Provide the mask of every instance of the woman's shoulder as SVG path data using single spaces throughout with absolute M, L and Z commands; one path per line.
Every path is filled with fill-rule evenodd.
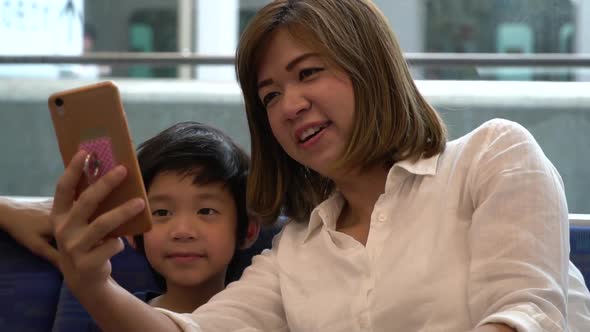
M 311 234 L 316 232 L 318 227 L 310 227 L 309 222 L 305 222 L 292 220 L 288 219 L 283 223 L 279 232 L 274 237 L 272 241 L 272 251 L 274 251 L 277 256 L 281 256 L 286 253 L 291 254 L 300 247 Z
M 285 221 L 280 232 L 275 239 L 284 242 L 290 242 L 294 240 L 301 239 L 304 237 L 307 232 L 309 224 L 308 222 L 297 221 L 290 219 Z
M 476 174 L 492 169 L 499 171 L 503 169 L 525 165 L 540 165 L 544 167 L 549 163 L 543 151 L 530 132 L 523 126 L 513 121 L 502 119 L 494 119 L 485 122 L 465 135 L 447 143 L 444 151 L 439 158 L 439 169 L 443 170 L 440 174 L 459 171 L 466 176 L 471 173 Z
M 450 154 L 463 155 L 463 154 L 474 155 L 492 150 L 503 150 L 522 143 L 530 143 L 537 145 L 536 141 L 530 132 L 523 126 L 516 122 L 498 118 L 487 121 L 463 136 L 449 142 L 445 150 L 446 154 Z
M 506 140 L 531 140 L 533 138 L 529 131 L 519 123 L 505 119 L 495 118 L 497 119 L 492 119 L 485 122 L 465 135 L 451 142 L 465 142 L 469 143 L 474 142 L 488 143 L 500 138 Z

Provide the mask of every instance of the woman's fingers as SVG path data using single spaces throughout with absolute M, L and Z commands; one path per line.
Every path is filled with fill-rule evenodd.
M 122 166 L 118 166 L 113 169 L 103 176 L 95 183 L 86 188 L 83 193 L 79 195 L 78 199 L 74 202 L 75 194 L 83 169 L 84 162 L 87 155 L 85 152 L 79 152 L 73 158 L 63 175 L 58 184 L 51 217 L 55 235 L 59 247 L 64 249 L 70 254 L 79 250 L 86 250 L 95 246 L 97 242 L 80 242 L 81 239 L 87 238 L 88 226 L 90 220 L 99 204 L 111 193 L 114 188 L 122 182 L 126 175 L 126 169 Z M 102 231 L 98 236 L 106 236 Z M 101 237 L 95 241 L 101 240 Z
M 110 271 L 105 271 L 102 269 L 109 269 L 110 265 L 105 263 L 109 261 L 109 259 L 124 249 L 124 245 L 121 239 L 117 238 L 110 238 L 102 242 L 97 246 L 85 254 L 86 255 L 78 256 L 74 261 L 75 270 L 79 272 L 96 271 L 98 275 L 110 275 Z
M 55 192 L 52 211 L 53 214 L 59 214 L 66 213 L 70 209 L 75 198 L 76 188 L 83 171 L 83 166 L 87 153 L 84 151 L 79 151 L 72 159 L 65 171 L 59 180 Z
M 123 224 L 142 211 L 145 207 L 145 203 L 143 199 L 139 198 L 135 198 L 116 208 L 105 213 L 97 218 L 91 223 L 87 227 L 86 231 L 81 240 L 81 243 L 86 247 L 82 250 L 89 250 L 98 243 L 103 240 L 116 229 Z
M 101 202 L 123 181 L 127 173 L 126 169 L 122 166 L 117 166 L 99 179 L 98 181 L 87 188 L 79 197 L 71 212 L 71 218 L 75 220 L 82 220 L 86 223 L 92 216 Z
M 33 253 L 46 259 L 55 266 L 57 267 L 59 259 L 59 254 L 57 250 L 45 239 L 40 237 L 37 237 L 32 239 L 28 246 Z
M 76 197 L 78 186 L 83 173 L 84 163 L 87 156 L 86 152 L 81 151 L 75 155 L 66 169 L 57 186 L 50 218 L 54 233 L 59 249 L 59 266 L 71 287 L 84 287 L 107 280 L 111 267 L 109 259 L 124 248 L 122 241 L 118 239 L 107 238 L 115 229 L 145 208 L 145 202 L 141 199 L 133 199 L 101 215 L 93 221 L 89 222 L 94 215 L 97 208 L 105 199 L 124 179 L 127 173 L 125 167 L 117 166 L 106 174 Z M 50 260 L 55 252 L 49 252 Z M 43 250 L 48 248 L 37 247 Z

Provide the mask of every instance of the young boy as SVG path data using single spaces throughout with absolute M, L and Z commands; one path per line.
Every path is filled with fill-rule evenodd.
M 232 139 L 216 128 L 194 122 L 184 122 L 172 126 L 140 145 L 138 149 L 138 159 L 151 210 L 153 226 L 149 232 L 134 237 L 136 249 L 146 257 L 164 293 L 160 294 L 150 292 L 135 294 L 141 299 L 153 306 L 167 309 L 177 312 L 192 312 L 225 287 L 228 265 L 238 249 L 249 247 L 256 239 L 259 229 L 258 222 L 250 222 L 246 207 L 246 185 L 249 163 L 249 157 Z
M 137 154 L 151 210 L 153 224 L 150 232 L 128 239 L 138 252 L 146 257 L 160 290 L 148 290 L 134 295 L 154 307 L 159 307 L 178 312 L 192 312 L 224 288 L 226 284 L 239 278 L 242 268 L 249 263 L 250 254 L 259 252 L 262 248 L 256 248 L 240 251 L 251 246 L 257 239 L 260 228 L 259 222 L 249 219 L 246 208 L 246 184 L 249 167 L 249 157 L 232 139 L 218 129 L 195 122 L 183 122 L 170 127 L 140 145 Z M 39 218 L 27 212 L 36 206 L 27 205 L 24 209 L 12 211 L 15 217 L 24 222 L 34 217 L 34 223 L 40 224 L 47 219 L 47 207 L 39 210 Z M 101 331 L 94 322 L 89 322 L 88 331 Z M 17 204 L 7 200 L 6 204 Z M 270 238 L 263 241 L 270 243 Z M 262 236 L 270 237 L 270 233 Z
M 154 307 L 162 308 L 181 313 L 192 312 L 225 287 L 229 263 L 239 249 L 249 247 L 257 238 L 260 224 L 249 220 L 246 208 L 246 184 L 249 165 L 249 157 L 232 139 L 216 128 L 194 122 L 184 122 L 174 125 L 141 144 L 137 155 L 152 214 L 152 230 L 134 237 L 132 243 L 139 252 L 145 255 L 163 293 L 148 291 L 134 294 L 139 298 Z M 98 326 L 91 322 L 88 331 L 99 331 Z

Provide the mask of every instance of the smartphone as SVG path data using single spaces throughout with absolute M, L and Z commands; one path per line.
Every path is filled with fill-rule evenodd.
M 110 236 L 117 237 L 127 235 L 135 235 L 151 230 L 151 216 L 146 193 L 127 123 L 118 88 L 113 82 L 107 81 L 55 93 L 49 97 L 48 104 L 60 151 L 63 162 L 66 167 L 76 153 L 82 149 L 88 153 L 84 166 L 84 174 L 77 188 L 77 195 L 117 165 L 124 165 L 128 171 L 125 179 L 98 207 L 91 220 L 133 198 L 142 197 L 146 203 L 145 209 L 138 215 L 114 231 Z

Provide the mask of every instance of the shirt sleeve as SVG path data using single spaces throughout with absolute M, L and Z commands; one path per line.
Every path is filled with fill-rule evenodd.
M 469 306 L 472 321 L 479 326 L 489 323 L 503 323 L 521 331 L 565 331 L 567 326 L 566 317 L 569 252 L 569 233 L 567 205 L 561 178 L 530 133 L 520 125 L 509 121 L 494 121 L 480 152 L 471 166 L 468 181 L 474 208 L 468 239 L 471 252 L 471 260 L 468 285 Z
M 214 332 L 237 331 L 241 332 L 264 331 L 288 331 L 287 324 L 283 307 L 277 268 L 275 248 L 282 234 L 278 234 L 273 241 L 273 249 L 265 251 L 261 254 L 253 258 L 252 265 L 247 268 L 239 280 L 228 285 L 226 289 L 216 295 L 207 303 L 190 314 L 180 314 L 162 309 L 158 309 L 169 317 L 184 331 Z

